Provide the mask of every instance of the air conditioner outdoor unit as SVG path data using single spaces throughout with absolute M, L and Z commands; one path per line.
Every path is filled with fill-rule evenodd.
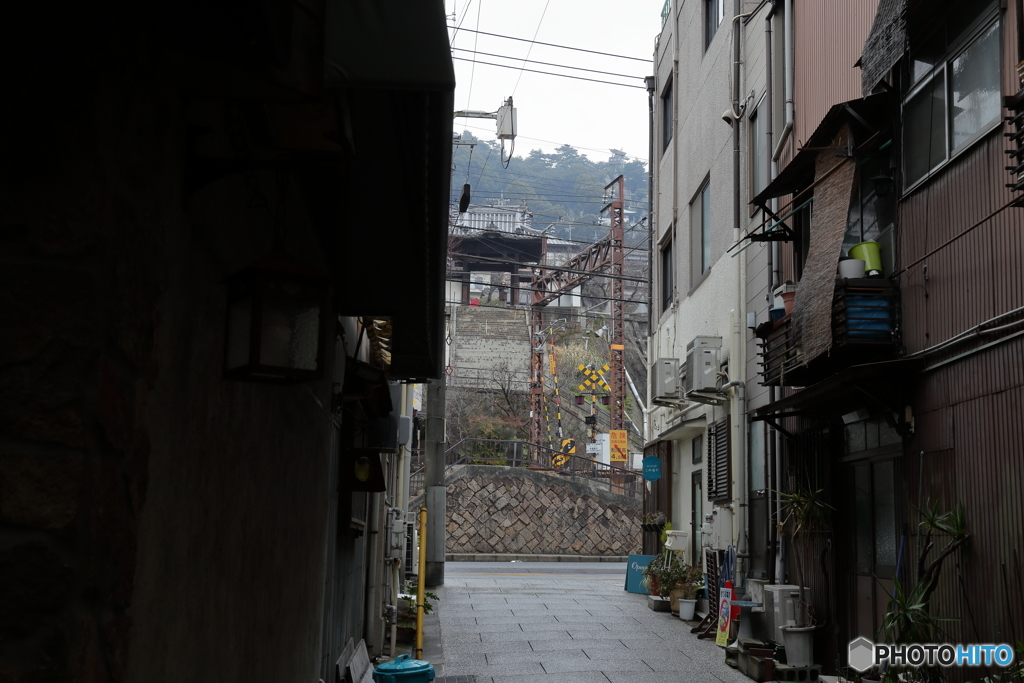
M 658 358 L 653 367 L 653 399 L 656 401 L 660 400 L 681 399 L 679 376 L 679 360 L 675 358 Z
M 722 346 L 722 339 L 718 337 L 710 337 L 698 336 L 687 345 L 686 358 L 685 392 L 706 392 L 713 393 L 717 391 L 719 363 L 719 351 Z

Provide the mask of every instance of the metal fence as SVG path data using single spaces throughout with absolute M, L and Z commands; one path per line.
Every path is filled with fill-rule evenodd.
M 609 491 L 639 500 L 643 498 L 642 480 L 639 473 L 618 466 L 602 464 L 591 457 L 564 453 L 552 448 L 515 440 L 479 439 L 465 439 L 450 447 L 445 454 L 445 470 L 458 465 L 473 464 L 527 468 L 573 479 L 579 479 L 607 486 Z M 424 467 L 418 467 L 411 472 L 409 493 L 411 499 L 423 494 L 425 482 Z

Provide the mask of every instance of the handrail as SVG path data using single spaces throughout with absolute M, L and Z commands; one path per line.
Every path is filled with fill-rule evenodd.
M 475 461 L 481 464 L 490 464 L 499 463 L 516 467 L 539 467 L 553 474 L 597 481 L 607 482 L 610 491 L 636 498 L 642 496 L 638 474 L 632 470 L 615 465 L 600 463 L 589 457 L 565 453 L 553 448 L 520 440 L 498 439 L 464 438 L 445 451 L 445 469 Z M 520 445 L 525 447 L 521 457 L 517 455 L 510 456 L 493 453 L 464 454 L 458 452 L 463 446 L 474 443 L 481 444 L 495 444 Z M 568 458 L 567 462 L 559 467 L 551 462 L 553 454 Z

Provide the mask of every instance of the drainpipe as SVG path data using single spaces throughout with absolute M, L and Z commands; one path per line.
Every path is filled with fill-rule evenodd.
M 794 108 L 793 75 L 794 70 L 793 55 L 793 5 L 792 0 L 784 0 L 783 8 L 784 14 L 784 87 L 785 109 L 785 126 L 780 136 L 779 141 L 772 155 L 772 159 L 777 162 L 792 132 L 794 121 Z
M 733 402 L 732 407 L 736 415 L 734 437 L 739 461 L 737 483 L 739 503 L 739 513 L 736 518 L 738 541 L 737 561 L 735 571 L 735 585 L 739 588 L 745 585 L 749 555 L 747 547 L 747 477 L 745 384 L 738 379 L 724 384 L 723 388 L 737 388 L 738 400 Z M 741 20 L 745 15 L 741 15 L 741 0 L 734 0 L 733 39 L 733 85 L 732 100 L 733 124 L 733 243 L 739 243 L 741 236 L 741 174 L 740 131 L 742 119 L 740 115 L 740 64 Z M 730 362 L 734 376 L 741 376 L 746 366 L 741 321 L 745 319 L 746 304 L 745 297 L 744 259 L 735 259 L 735 287 L 736 305 L 730 316 L 732 343 Z
M 655 163 L 655 148 L 654 137 L 656 80 L 656 76 L 649 76 L 644 79 L 648 94 L 649 104 L 649 118 L 648 127 L 649 143 L 648 166 L 648 214 L 647 218 L 648 232 L 648 290 L 649 294 L 648 311 L 648 334 L 653 328 L 653 308 L 654 304 L 653 287 L 653 243 L 657 236 L 654 222 L 653 199 L 655 193 L 653 167 Z
M 766 102 L 765 102 L 767 150 L 773 150 L 774 106 L 774 87 L 772 21 L 777 9 L 776 1 L 772 0 L 765 22 L 766 44 Z M 768 504 L 767 509 L 769 520 L 778 519 L 776 507 L 772 502 L 777 500 L 777 494 L 773 492 L 778 490 L 777 478 L 776 447 L 777 434 L 775 429 L 769 427 L 766 442 L 768 450 Z M 777 583 L 776 560 L 778 533 L 776 523 L 769 523 L 768 554 L 768 582 Z M 767 276 L 768 298 L 772 300 L 775 283 L 775 243 L 771 242 L 767 251 Z M 766 159 L 767 169 L 766 179 L 770 182 L 776 175 L 777 159 L 774 155 Z M 776 401 L 776 387 L 770 385 L 768 395 L 770 404 Z
M 635 396 L 642 411 L 642 428 L 643 432 L 642 436 L 645 441 L 645 444 L 649 433 L 649 408 L 645 406 L 645 397 L 641 397 L 628 371 L 624 369 L 626 378 L 634 396 Z
M 648 273 L 647 277 L 648 293 L 647 359 L 654 357 L 654 346 L 653 342 L 654 318 L 653 314 L 654 306 L 660 306 L 660 297 L 656 297 L 654 293 L 653 263 L 654 243 L 657 237 L 657 230 L 654 215 L 654 198 L 655 192 L 653 166 L 656 162 L 655 157 L 655 110 L 656 76 L 645 77 L 645 83 L 649 98 L 649 144 L 648 167 L 648 215 L 647 219 L 648 235 L 647 245 L 648 249 Z M 643 441 L 645 447 L 650 437 L 650 431 L 648 426 L 649 414 L 649 408 L 644 408 L 644 428 Z M 645 394 L 649 405 L 650 396 Z

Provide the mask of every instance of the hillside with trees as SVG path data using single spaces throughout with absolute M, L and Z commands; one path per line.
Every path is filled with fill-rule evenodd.
M 514 156 L 503 169 L 500 146 L 496 141 L 480 140 L 465 130 L 460 141 L 476 145 L 463 144 L 453 147 L 452 202 L 457 203 L 463 184 L 469 182 L 472 188 L 472 204 L 488 204 L 504 200 L 514 206 L 524 199 L 533 218 L 533 228 L 542 229 L 554 224 L 549 234 L 564 239 L 581 242 L 593 242 L 607 235 L 607 228 L 599 225 L 600 209 L 604 206 L 603 187 L 620 174 L 625 177 L 627 225 L 647 215 L 648 179 L 646 163 L 618 154 L 609 155 L 613 161 L 592 161 L 570 145 L 563 145 L 550 154 L 534 149 L 525 156 Z

